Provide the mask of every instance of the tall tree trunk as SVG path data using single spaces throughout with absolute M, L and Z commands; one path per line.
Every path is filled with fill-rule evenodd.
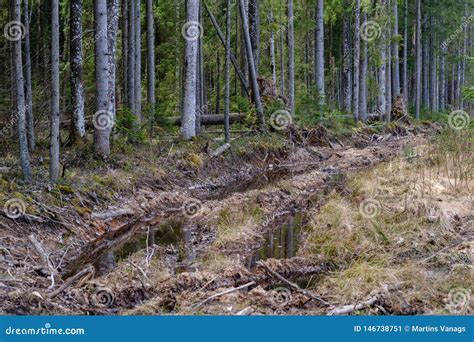
M 443 111 L 446 109 L 446 82 L 445 77 L 446 73 L 445 68 L 445 57 L 443 53 L 440 57 L 439 76 L 439 94 L 440 102 L 439 100 L 440 106 L 440 110 Z
M 128 105 L 133 115 L 138 118 L 136 109 L 135 94 L 135 62 L 136 52 L 135 54 L 136 46 L 135 33 L 136 29 L 135 20 L 136 20 L 135 11 L 135 6 L 132 0 L 129 0 L 128 5 L 128 63 L 127 73 L 128 95 Z
M 289 60 L 289 102 L 290 112 L 294 114 L 295 108 L 295 57 L 294 34 L 294 5 L 293 0 L 288 0 L 288 38 Z
M 22 57 L 22 42 L 20 38 L 13 41 L 13 77 L 15 86 L 14 93 L 15 104 L 19 144 L 20 153 L 19 154 L 24 181 L 30 183 L 32 179 L 32 172 L 29 158 L 28 143 L 26 128 L 26 109 L 23 72 Z M 11 4 L 12 16 L 12 20 L 17 23 L 21 22 L 21 0 L 15 0 Z
M 422 67 L 422 60 L 421 31 L 421 0 L 416 0 L 416 8 L 417 6 L 416 13 L 416 74 L 415 72 L 416 86 L 415 96 L 416 110 L 415 114 L 418 121 L 420 117 L 421 101 L 421 89 Z
M 360 0 L 356 0 L 355 17 L 355 21 L 354 26 L 355 24 L 354 37 L 354 77 L 353 100 L 353 116 L 356 123 L 359 119 L 359 105 L 360 87 L 359 83 L 360 71 Z
M 60 126 L 60 86 L 59 63 L 59 48 L 60 44 L 59 27 L 59 0 L 52 0 L 52 30 L 51 53 L 51 76 L 52 80 L 51 85 L 51 109 L 50 132 L 50 177 L 52 181 L 57 181 L 59 174 L 59 162 Z
M 316 17 L 315 58 L 315 71 L 316 87 L 318 92 L 318 96 L 320 105 L 325 105 L 325 85 L 324 70 L 325 66 L 324 55 L 325 50 L 324 41 L 324 0 L 317 0 L 316 13 Z
M 348 10 L 349 4 L 348 0 L 344 0 L 344 6 L 343 29 L 343 81 L 344 105 L 344 109 L 347 113 L 351 113 L 352 95 L 352 89 L 351 64 L 352 57 L 350 43 L 350 21 L 349 14 Z
M 269 20 L 271 27 L 269 44 L 270 46 L 270 62 L 272 76 L 272 80 L 276 87 L 277 81 L 276 67 L 275 46 L 275 37 L 273 27 L 274 21 L 273 12 L 274 11 L 270 10 L 269 15 Z
M 408 105 L 409 98 L 408 83 L 408 42 L 409 44 L 408 37 L 408 0 L 405 0 L 405 7 L 404 24 L 403 55 L 403 93 L 406 105 L 407 104 Z
M 362 61 L 360 77 L 360 115 L 361 119 L 364 123 L 367 122 L 368 117 L 367 102 L 367 98 L 368 94 L 367 89 L 367 84 L 368 62 L 368 44 L 366 40 L 362 40 Z M 367 21 L 367 15 L 364 11 L 362 20 L 365 22 Z
M 231 0 L 227 0 L 226 17 L 226 48 L 225 71 L 225 106 L 224 119 L 225 139 L 226 143 L 230 143 L 230 81 L 230 70 L 231 48 L 231 9 L 232 7 Z
M 387 53 L 386 48 L 387 44 L 386 39 L 386 33 L 384 28 L 382 28 L 382 33 L 380 39 L 379 47 L 380 53 L 379 81 L 379 93 L 378 100 L 380 116 L 381 121 L 385 119 L 387 115 L 387 87 L 386 89 L 387 83 L 386 71 L 387 61 Z M 381 0 L 381 10 L 383 14 L 386 9 L 386 0 Z
M 280 96 L 284 97 L 285 95 L 285 83 L 286 85 L 285 76 L 286 72 L 285 71 L 285 51 L 284 34 L 281 34 L 281 32 L 284 32 L 283 21 L 283 2 L 284 1 L 280 0 Z
M 197 76 L 198 44 L 199 34 L 199 28 L 195 28 L 195 24 L 199 19 L 199 10 L 200 0 L 189 0 L 187 3 L 187 24 L 189 25 L 185 34 L 186 43 L 185 44 L 185 70 L 184 87 L 183 110 L 181 126 L 181 131 L 183 138 L 187 140 L 190 139 L 196 135 L 196 98 Z
M 434 18 L 431 14 L 430 21 L 430 34 L 429 38 L 430 50 L 431 51 L 430 56 L 430 79 L 429 90 L 430 106 L 432 113 L 437 111 L 436 101 L 437 103 L 437 98 L 435 98 L 436 78 L 436 53 L 435 48 Z
M 70 11 L 71 19 L 70 23 L 71 27 L 70 32 L 70 58 L 71 80 L 72 112 L 72 118 L 73 122 L 72 126 L 73 140 L 84 139 L 85 135 L 84 102 L 83 74 L 82 69 L 83 62 L 82 49 L 82 18 L 83 4 L 82 0 L 70 0 Z
M 30 152 L 35 150 L 35 142 L 34 121 L 32 101 L 31 61 L 30 36 L 30 20 L 28 4 L 28 0 L 23 0 L 24 4 L 24 19 L 25 35 L 24 39 L 25 47 L 25 86 L 26 94 L 25 92 L 26 102 L 26 122 L 27 134 L 29 150 Z
M 393 65 L 392 69 L 393 71 L 393 87 L 392 92 L 394 96 L 397 96 L 401 93 L 400 88 L 400 72 L 399 49 L 399 27 L 398 4 L 398 0 L 393 0 L 393 16 L 394 20 L 393 29 L 393 38 L 392 51 Z
M 247 19 L 245 11 L 245 7 L 244 0 L 239 0 L 239 6 L 240 14 L 242 22 L 245 44 L 247 58 L 247 62 L 249 65 L 250 78 L 251 82 L 252 91 L 255 103 L 257 115 L 257 118 L 260 130 L 265 130 L 265 120 L 264 115 L 257 78 L 254 62 L 249 30 Z
M 248 0 L 248 7 L 249 29 L 250 35 L 253 55 L 254 57 L 255 71 L 258 77 L 259 74 L 260 56 L 260 7 L 259 0 Z
M 96 112 L 93 119 L 95 129 L 94 136 L 94 142 L 95 152 L 102 157 L 107 157 L 110 153 L 110 133 L 113 122 L 113 113 L 110 112 L 109 89 L 110 72 L 109 67 L 108 34 L 107 0 L 94 0 L 94 19 L 95 41 L 95 70 L 96 90 L 95 94 L 96 98 Z
M 128 32 L 129 34 L 128 23 L 128 0 L 122 0 L 121 5 L 122 27 L 121 29 L 122 33 L 122 70 L 123 68 L 122 74 L 123 78 L 122 79 L 122 92 L 123 92 L 122 96 L 125 100 L 126 104 L 128 100 L 128 72 L 129 68 L 128 64 L 129 48 L 129 37 Z
M 132 1 L 135 5 L 135 12 L 134 10 L 135 18 L 135 78 L 135 88 L 134 86 L 135 94 L 135 108 L 137 117 L 141 119 L 142 115 L 141 113 L 142 109 L 142 98 L 141 79 L 142 75 L 141 66 L 141 13 L 141 5 L 140 1 Z
M 430 109 L 429 85 L 429 35 L 427 15 L 425 14 L 422 19 L 424 21 L 423 26 L 423 30 L 426 34 L 423 36 L 422 43 L 422 57 L 423 79 L 423 88 L 422 92 L 423 100 L 423 106 Z
M 118 27 L 119 19 L 119 0 L 107 0 L 107 12 L 108 26 L 107 30 L 108 50 L 108 69 L 109 73 L 108 94 L 109 107 L 108 111 L 112 116 L 112 125 L 115 120 L 116 116 L 116 47 L 116 39 Z
M 150 114 L 154 115 L 154 108 L 156 103 L 155 86 L 155 38 L 154 27 L 153 4 L 153 0 L 147 0 L 146 6 L 147 20 L 147 51 L 148 55 L 147 62 L 147 101 L 151 108 L 152 113 Z

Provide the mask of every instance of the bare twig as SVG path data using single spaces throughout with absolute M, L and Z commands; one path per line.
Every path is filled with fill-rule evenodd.
M 325 305 L 326 306 L 330 306 L 330 304 L 323 299 L 318 296 L 317 296 L 306 290 L 302 289 L 296 284 L 286 279 L 282 276 L 276 272 L 271 269 L 264 261 L 259 261 L 258 264 L 259 265 L 266 269 L 270 274 L 281 281 L 285 283 L 296 291 L 306 296 L 307 297 L 317 301 Z
M 48 298 L 52 299 L 61 293 L 70 286 L 77 280 L 86 274 L 91 274 L 95 272 L 95 268 L 93 266 L 89 266 L 84 269 L 73 276 L 67 279 L 66 282 L 57 289 L 54 291 L 48 294 Z
M 213 295 L 209 297 L 203 301 L 197 304 L 192 306 L 193 308 L 197 308 L 218 297 L 231 293 L 241 290 L 248 287 L 256 284 L 255 281 L 252 281 L 248 283 L 238 287 L 230 289 L 227 290 Z

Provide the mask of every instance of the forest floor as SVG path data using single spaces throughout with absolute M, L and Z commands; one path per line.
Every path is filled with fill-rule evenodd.
M 261 136 L 244 135 L 232 142 L 232 149 L 216 156 L 214 152 L 222 142 L 202 139 L 192 142 L 192 148 L 174 140 L 149 147 L 138 156 L 126 146 L 121 146 L 121 156 L 107 162 L 94 162 L 86 151 L 70 153 L 62 163 L 66 166 L 63 183 L 55 186 L 39 182 L 33 187 L 14 183 L 7 173 L 1 176 L 0 201 L 4 209 L 0 214 L 0 314 L 115 314 L 138 315 L 160 314 L 297 315 L 356 314 L 472 314 L 474 213 L 472 166 L 472 131 L 448 132 L 439 126 L 426 123 L 414 126 L 390 125 L 382 129 L 359 127 L 337 137 L 320 128 L 305 130 L 291 127 L 288 131 Z M 39 155 L 35 161 L 40 166 L 43 160 Z

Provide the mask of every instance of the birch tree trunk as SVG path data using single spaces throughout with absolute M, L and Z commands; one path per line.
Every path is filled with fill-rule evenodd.
M 183 110 L 181 126 L 181 132 L 184 139 L 188 140 L 196 135 L 196 98 L 197 76 L 198 42 L 200 31 L 196 24 L 199 19 L 199 0 L 189 0 L 187 3 L 187 28 L 184 33 L 186 42 L 185 43 L 185 68 L 184 87 Z
M 324 54 L 325 50 L 324 41 L 324 0 L 317 0 L 316 13 L 316 33 L 315 42 L 316 40 L 315 49 L 315 72 L 316 86 L 318 93 L 319 101 L 320 105 L 325 105 L 325 84 L 324 71 L 325 65 Z
M 418 121 L 420 117 L 421 99 L 421 89 L 422 67 L 422 60 L 421 31 L 421 0 L 416 0 L 416 60 L 416 70 L 415 77 L 416 87 L 415 96 L 416 110 L 415 114 Z
M 12 75 L 14 80 L 13 84 L 15 85 L 14 93 L 16 117 L 20 152 L 19 154 L 21 167 L 22 168 L 23 178 L 26 183 L 30 183 L 32 179 L 32 174 L 29 156 L 27 135 L 26 130 L 26 109 L 23 72 L 22 57 L 22 43 L 21 38 L 17 40 L 13 41 L 13 73 Z M 21 0 L 15 0 L 11 4 L 12 16 L 12 20 L 17 23 L 21 22 Z
M 360 92 L 359 94 L 360 88 L 359 81 L 360 73 L 360 0 L 356 0 L 355 16 L 355 20 L 354 25 L 355 26 L 354 33 L 354 77 L 353 100 L 353 116 L 356 123 L 359 119 L 359 100 Z
M 83 4 L 82 0 L 70 0 L 70 7 L 71 19 L 70 23 L 71 27 L 70 32 L 70 58 L 71 80 L 72 112 L 72 118 L 73 122 L 72 126 L 73 140 L 79 140 L 84 139 L 85 135 L 84 102 L 83 74 L 82 67 L 83 63 L 82 48 L 82 18 Z
M 294 33 L 294 5 L 293 0 L 288 0 L 288 38 L 289 60 L 289 102 L 290 112 L 293 114 L 295 110 L 295 56 Z
M 31 152 L 35 150 L 35 143 L 34 120 L 33 112 L 32 95 L 31 65 L 30 33 L 30 20 L 29 11 L 28 0 L 23 0 L 24 4 L 24 19 L 25 35 L 24 39 L 25 45 L 25 86 L 26 94 L 25 92 L 26 108 L 26 123 L 27 135 L 29 151 Z
M 107 0 L 94 0 L 94 15 L 95 45 L 95 68 L 96 90 L 95 94 L 96 98 L 96 112 L 93 119 L 95 129 L 94 136 L 94 142 L 95 152 L 102 157 L 107 157 L 110 153 L 110 142 L 109 140 L 111 127 L 113 123 L 113 113 L 110 112 L 109 89 L 110 74 L 109 65 L 108 34 Z
M 59 0 L 52 0 L 51 16 L 52 24 L 51 59 L 51 108 L 50 131 L 50 178 L 53 182 L 57 181 L 59 174 L 59 162 L 60 124 L 60 95 L 59 62 L 59 48 L 60 44 L 59 27 Z

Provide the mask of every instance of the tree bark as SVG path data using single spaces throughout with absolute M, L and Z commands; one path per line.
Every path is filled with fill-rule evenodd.
M 409 44 L 408 37 L 408 0 L 405 0 L 405 8 L 404 23 L 403 56 L 403 93 L 406 105 L 407 104 L 408 106 L 409 101 L 408 78 L 408 42 Z
M 382 28 L 382 31 L 379 44 L 380 54 L 379 79 L 379 93 L 378 100 L 380 116 L 380 121 L 384 120 L 387 114 L 387 87 L 386 89 L 387 83 L 386 71 L 387 61 L 387 56 L 386 45 L 387 47 L 386 38 L 386 33 L 384 28 Z M 386 9 L 386 0 L 381 0 L 381 9 L 382 13 Z
M 60 86 L 59 63 L 59 48 L 60 44 L 59 27 L 59 0 L 52 0 L 52 7 L 51 11 L 52 17 L 52 30 L 51 53 L 51 109 L 50 132 L 50 178 L 53 182 L 57 181 L 59 174 L 59 154 L 60 132 L 59 128 L 60 126 Z
M 135 13 L 135 6 L 132 0 L 128 1 L 128 64 L 127 71 L 128 97 L 128 105 L 130 109 L 133 114 L 138 120 L 138 116 L 136 111 L 135 92 L 135 59 L 136 55 L 135 51 L 136 47 L 135 33 L 136 27 L 135 22 L 136 18 Z
M 416 0 L 416 5 L 417 9 L 416 10 L 416 70 L 415 77 L 416 81 L 415 102 L 416 109 L 415 114 L 417 121 L 420 117 L 421 101 L 421 89 L 422 67 L 422 60 L 421 31 L 421 0 Z
M 29 11 L 28 0 L 24 0 L 24 19 L 25 35 L 24 39 L 25 45 L 25 83 L 26 111 L 26 123 L 27 135 L 29 151 L 31 152 L 35 150 L 35 143 L 34 120 L 33 112 L 32 93 L 31 66 L 31 60 L 30 37 L 30 20 Z
M 318 92 L 319 104 L 321 105 L 325 105 L 325 85 L 324 70 L 325 64 L 324 55 L 325 51 L 324 38 L 324 0 L 316 0 L 316 26 L 315 49 L 315 71 L 316 87 Z
M 276 87 L 277 81 L 276 67 L 275 46 L 275 37 L 273 27 L 274 21 L 273 12 L 274 11 L 270 10 L 269 15 L 269 22 L 271 26 L 270 37 L 269 41 L 270 49 L 270 63 L 272 76 L 272 80 Z
M 355 24 L 354 37 L 354 77 L 353 100 L 353 116 L 356 123 L 360 119 L 359 114 L 359 106 L 360 86 L 359 82 L 360 72 L 360 0 L 356 0 L 355 17 L 355 21 L 354 26 Z
M 226 143 L 230 143 L 230 81 L 230 70 L 231 48 L 231 0 L 227 0 L 226 27 L 226 49 L 225 72 L 225 108 L 224 119 L 225 141 Z
M 141 79 L 142 75 L 141 66 L 141 12 L 141 5 L 140 0 L 134 0 L 133 2 L 135 6 L 134 12 L 135 16 L 135 22 L 134 20 L 135 28 L 135 67 L 134 65 L 135 73 L 135 78 L 134 76 L 135 84 L 135 88 L 134 86 L 135 94 L 135 107 L 136 115 L 141 121 L 142 113 L 142 98 Z
M 82 48 L 82 38 L 83 34 L 82 29 L 82 22 L 83 0 L 70 0 L 70 11 L 71 19 L 70 23 L 71 27 L 70 32 L 70 50 L 71 86 L 72 108 L 72 131 L 74 140 L 80 140 L 85 138 L 84 98 L 83 77 L 83 72 L 82 67 L 83 63 Z
M 343 28 L 343 82 L 344 104 L 344 109 L 347 113 L 351 113 L 352 97 L 352 91 L 351 62 L 351 58 L 350 35 L 351 35 L 350 28 L 350 20 L 348 12 L 349 3 L 348 0 L 344 0 Z
M 288 38 L 289 60 L 289 102 L 290 112 L 294 114 L 295 108 L 295 56 L 294 33 L 294 5 L 293 0 L 288 0 Z
M 186 35 L 185 52 L 185 68 L 184 89 L 183 110 L 181 124 L 181 132 L 184 139 L 188 140 L 196 135 L 196 98 L 197 76 L 198 44 L 198 37 Z M 187 24 L 195 26 L 194 25 L 199 19 L 199 0 L 189 0 L 187 3 Z M 189 27 L 194 30 L 197 27 Z M 194 34 L 197 32 L 190 32 Z
M 119 19 L 119 0 L 107 0 L 107 13 L 108 27 L 107 31 L 108 49 L 108 69 L 109 73 L 108 94 L 109 108 L 108 110 L 112 117 L 112 125 L 115 121 L 116 115 L 116 39 L 118 27 Z
M 248 25 L 245 9 L 244 0 L 239 0 L 239 5 L 240 15 L 242 22 L 245 45 L 247 58 L 247 63 L 249 64 L 249 68 L 251 83 L 252 91 L 255 103 L 257 114 L 257 118 L 260 130 L 265 130 L 265 120 L 264 116 L 263 107 L 261 101 L 259 88 L 257 80 L 251 43 Z
M 147 0 L 146 6 L 147 20 L 147 50 L 148 54 L 147 63 L 147 101 L 150 106 L 152 111 L 152 116 L 154 113 L 154 108 L 156 103 L 155 86 L 155 36 L 154 27 L 153 4 L 153 0 Z
M 95 152 L 102 157 L 107 157 L 110 153 L 110 131 L 113 115 L 110 111 L 109 90 L 110 71 L 109 66 L 108 35 L 107 0 L 94 0 L 94 18 L 95 40 L 95 68 L 96 90 L 95 94 L 96 98 L 96 112 L 93 120 L 95 129 L 94 136 L 94 142 Z
M 393 87 L 392 92 L 395 98 L 400 94 L 400 72 L 399 49 L 399 27 L 398 4 L 398 0 L 393 0 L 393 16 L 394 20 L 393 27 L 393 36 L 392 51 L 393 65 L 392 69 L 393 73 Z
M 23 72 L 22 57 L 22 43 L 21 39 L 13 41 L 13 74 L 12 74 L 15 86 L 14 93 L 16 115 L 20 153 L 19 153 L 21 168 L 22 168 L 23 178 L 26 183 L 30 183 L 32 179 L 32 174 L 29 156 L 27 135 L 26 130 L 26 109 Z M 18 23 L 21 22 L 21 0 L 15 0 L 11 3 L 12 17 L 11 15 L 12 20 Z
M 361 119 L 364 123 L 367 122 L 368 117 L 367 102 L 367 98 L 368 94 L 367 89 L 367 84 L 368 62 L 368 44 L 366 40 L 362 40 L 362 61 L 360 77 L 360 115 Z M 362 19 L 364 23 L 367 21 L 367 15 L 364 11 Z
M 249 28 L 250 37 L 251 39 L 252 51 L 254 59 L 255 71 L 257 76 L 259 75 L 260 55 L 260 20 L 259 11 L 260 9 L 259 0 L 249 0 L 248 8 Z

